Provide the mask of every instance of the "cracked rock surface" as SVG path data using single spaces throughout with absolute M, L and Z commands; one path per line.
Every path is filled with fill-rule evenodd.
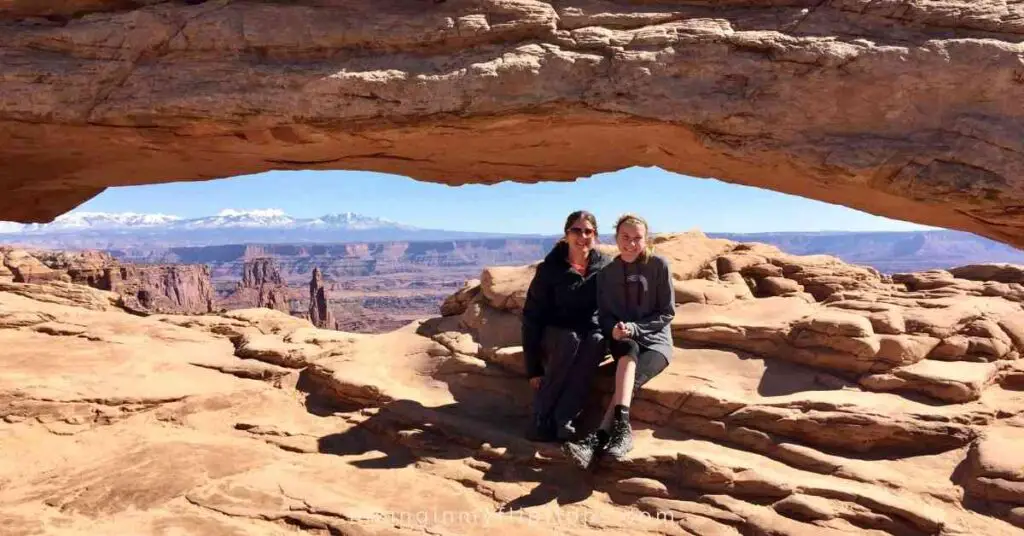
M 0 220 L 49 221 L 110 186 L 226 177 L 274 169 L 355 169 L 381 171 L 452 184 L 569 179 L 639 165 L 762 187 L 926 224 L 969 231 L 1015 245 L 1024 246 L 1024 111 L 1024 70 L 1020 49 L 1024 36 L 1024 3 L 1004 0 L 838 0 L 643 2 L 620 0 L 303 0 L 290 2 L 214 0 L 202 2 L 77 0 L 61 2 L 8 2 L 0 4 L 0 160 L 4 162 Z
M 127 314 L 108 293 L 59 281 L 3 284 L 0 298 L 0 522 L 5 535 L 63 534 L 480 534 L 620 533 L 625 534 L 887 534 L 902 535 L 1021 534 L 1024 478 L 1016 451 L 1024 426 L 1020 356 L 986 354 L 998 345 L 976 340 L 1017 339 L 999 320 L 1002 307 L 973 300 L 1021 306 L 1003 297 L 971 296 L 975 313 L 967 322 L 938 298 L 830 259 L 789 256 L 762 246 L 713 242 L 692 233 L 659 240 L 659 251 L 672 259 L 677 281 L 705 280 L 705 290 L 734 285 L 729 274 L 741 273 L 751 293 L 726 304 L 679 303 L 681 335 L 692 329 L 691 308 L 715 311 L 702 317 L 772 342 L 758 349 L 741 349 L 736 339 L 679 338 L 673 365 L 643 388 L 633 406 L 636 449 L 621 461 L 604 460 L 590 473 L 573 468 L 555 446 L 523 440 L 531 393 L 519 369 L 517 280 L 528 278 L 530 267 L 488 272 L 446 303 L 445 316 L 419 321 L 387 334 L 367 335 L 317 329 L 308 322 L 266 308 L 199 316 Z M 905 365 L 867 355 L 874 336 L 963 337 L 973 342 L 962 356 L 928 357 L 940 342 L 900 345 Z M 820 302 L 812 296 L 755 296 L 760 281 L 780 271 L 838 288 Z M 599 407 L 610 387 L 607 366 L 597 382 L 591 406 Z M 885 365 L 878 372 L 845 365 L 864 360 Z M 807 347 L 825 360 L 785 357 Z M 795 345 L 796 326 L 817 336 Z M 754 303 L 770 304 L 756 324 Z M 918 316 L 912 304 L 936 314 Z

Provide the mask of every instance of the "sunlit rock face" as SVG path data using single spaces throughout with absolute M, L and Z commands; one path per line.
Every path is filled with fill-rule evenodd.
M 0 220 L 47 221 L 114 185 L 209 179 L 276 169 L 359 169 L 396 173 L 443 183 L 562 180 L 639 165 L 753 185 L 849 206 L 876 214 L 972 232 L 1015 245 L 1024 246 L 1024 70 L 1019 49 L 1024 31 L 1024 4 L 997 1 L 794 0 L 789 2 L 644 2 L 588 0 L 342 0 L 279 2 L 82 1 L 0 3 L 0 163 Z
M 827 256 L 794 256 L 762 244 L 709 239 L 697 232 L 654 238 L 656 252 L 670 261 L 676 293 L 673 361 L 666 370 L 641 388 L 630 406 L 636 446 L 622 461 L 603 457 L 587 472 L 571 464 L 557 447 L 524 439 L 533 393 L 524 375 L 518 318 L 534 265 L 488 268 L 440 306 L 441 314 L 380 335 L 317 329 L 311 322 L 266 307 L 202 315 L 129 315 L 122 295 L 55 278 L 23 284 L 0 272 L 0 490 L 0 519 L 6 536 L 47 533 L 164 535 L 477 534 L 623 534 L 930 535 L 1019 534 L 1024 527 L 1024 475 L 1017 450 L 1024 439 L 1024 327 L 1013 267 L 986 265 L 889 277 Z M 600 419 L 615 372 L 608 362 L 597 376 L 580 428 Z

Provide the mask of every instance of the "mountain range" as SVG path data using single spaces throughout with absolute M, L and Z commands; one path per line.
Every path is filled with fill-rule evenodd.
M 399 242 L 416 245 L 398 247 L 403 251 L 438 251 L 437 255 L 459 257 L 461 250 L 483 247 L 509 262 L 531 262 L 542 257 L 548 244 L 558 237 L 510 233 L 492 233 L 423 229 L 386 219 L 349 212 L 325 215 L 313 218 L 294 217 L 279 209 L 245 210 L 225 209 L 212 216 L 188 218 L 165 214 L 74 212 L 60 216 L 49 224 L 24 224 L 0 222 L 0 243 L 55 249 L 99 249 L 144 262 L 160 259 L 180 258 L 233 255 L 235 251 L 248 251 L 252 245 L 300 246 L 297 251 L 313 251 L 303 246 L 362 243 L 373 243 L 390 252 Z M 1024 264 L 1024 252 L 1001 243 L 959 231 L 929 230 L 898 232 L 849 232 L 833 231 L 730 233 L 707 232 L 708 236 L 744 242 L 760 242 L 775 245 L 789 253 L 798 255 L 827 254 L 837 256 L 846 262 L 872 266 L 886 273 L 942 268 L 974 263 L 993 262 Z M 441 259 L 440 266 L 464 260 Z M 474 239 L 500 239 L 477 244 Z M 222 246 L 236 246 L 225 251 Z M 498 259 L 487 257 L 492 264 Z
M 200 246 L 245 243 L 328 243 L 392 240 L 405 241 L 438 240 L 491 237 L 496 234 L 418 228 L 390 220 L 348 212 L 324 215 L 316 218 L 293 217 L 278 209 L 244 210 L 225 209 L 213 216 L 186 218 L 164 214 L 77 212 L 65 214 L 46 224 L 22 224 L 11 222 L 0 222 L 0 243 L 14 243 L 39 247 L 100 249 L 134 247 L 140 245 L 167 247 Z

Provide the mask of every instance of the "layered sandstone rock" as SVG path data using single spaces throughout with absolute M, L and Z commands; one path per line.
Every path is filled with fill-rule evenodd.
M 1024 303 L 1024 280 L 1020 279 L 1021 266 L 1003 265 L 976 265 L 953 270 L 969 277 L 964 279 L 954 275 L 953 271 L 935 270 L 905 274 L 894 274 L 893 280 L 903 284 L 911 291 L 927 291 L 931 294 L 989 296 L 997 296 L 1010 300 Z M 993 279 L 980 279 L 985 275 L 991 275 Z
M 111 291 L 107 269 L 119 267 L 119 263 L 110 255 L 104 252 L 87 250 L 73 252 L 40 250 L 31 252 L 41 263 L 54 270 L 59 270 L 67 273 L 72 282 Z
M 10 273 L 14 282 L 29 283 L 34 283 L 57 280 L 70 281 L 69 275 L 61 271 L 51 269 L 28 251 L 8 248 L 3 248 L 3 264 L 7 273 Z
M 444 300 L 439 311 L 442 316 L 448 316 L 461 315 L 480 292 L 481 281 L 477 279 L 466 280 L 461 289 Z
M 8 268 L 4 262 L 6 254 L 6 252 L 0 249 L 0 282 L 13 282 L 14 278 L 14 273 Z
M 1002 427 L 988 431 L 971 447 L 961 482 L 968 497 L 979 502 L 981 507 L 987 508 L 1005 517 L 1012 523 L 1024 528 L 1024 464 L 1020 463 L 1019 449 L 1024 439 L 1024 428 L 1012 427 Z
M 121 311 L 121 297 L 114 293 L 95 289 L 81 285 L 69 283 L 65 281 L 46 281 L 36 284 L 0 282 L 0 292 L 10 295 L 32 300 L 33 303 L 50 304 L 96 311 Z M 17 327 L 21 327 L 24 314 L 18 313 L 16 309 L 12 310 L 4 309 L 2 313 L 5 318 L 5 322 L 13 322 Z M 33 312 L 27 312 L 28 318 L 33 319 L 29 324 L 50 318 L 45 313 Z
M 273 259 L 268 257 L 263 257 L 246 260 L 243 267 L 242 278 L 231 294 L 220 300 L 221 305 L 229 309 L 239 309 L 251 307 L 268 308 L 288 313 L 290 309 L 287 285 Z
M 1018 283 L 961 280 L 942 270 L 898 275 L 890 279 L 872 268 L 849 265 L 830 255 L 794 256 L 763 244 L 712 240 L 697 232 L 655 237 L 656 252 L 670 260 L 676 294 L 676 316 L 672 324 L 675 341 L 680 345 L 728 348 L 823 369 L 865 389 L 919 394 L 951 404 L 979 399 L 989 386 L 1017 378 L 1004 364 L 1018 360 L 1024 352 L 1024 311 L 1011 292 L 985 292 L 977 289 L 1004 288 Z M 515 360 L 505 348 L 518 345 L 518 318 L 535 266 L 487 268 L 478 286 L 469 285 L 451 297 L 447 308 L 450 315 L 459 315 L 453 332 L 438 334 L 439 341 L 456 351 L 473 355 L 502 356 L 506 365 Z M 1013 266 L 1001 265 L 996 268 L 971 267 L 971 274 L 991 273 L 1004 280 L 1015 274 Z
M 869 392 L 821 369 L 729 350 L 679 348 L 671 366 L 642 389 L 632 406 L 636 447 L 622 462 L 603 459 L 589 475 L 574 469 L 554 446 L 527 442 L 520 433 L 528 418 L 532 394 L 523 376 L 505 365 L 516 363 L 517 346 L 494 335 L 515 323 L 515 314 L 472 299 L 462 316 L 437 317 L 385 335 L 363 335 L 316 329 L 310 322 L 264 308 L 201 316 L 156 315 L 143 318 L 118 312 L 115 294 L 63 282 L 6 283 L 0 293 L 0 385 L 0 520 L 11 535 L 44 532 L 162 534 L 264 534 L 340 532 L 550 534 L 553 530 L 578 533 L 747 534 L 1014 534 L 1020 505 L 1013 447 L 1024 422 L 1007 417 L 1024 413 L 1023 394 L 992 384 L 978 400 L 938 405 L 891 393 Z M 800 321 L 807 330 L 851 337 L 863 336 L 872 324 L 834 313 Z M 604 370 L 585 421 L 596 418 L 610 385 Z M 734 303 L 787 302 L 796 298 L 772 297 Z
M 336 321 L 332 313 L 328 307 L 328 302 L 322 274 L 318 267 L 314 267 L 309 286 L 309 318 L 311 323 L 318 328 L 329 329 L 337 329 Z
M 204 265 L 122 265 L 107 253 L 95 251 L 23 251 L 7 249 L 4 258 L 4 264 L 10 263 L 13 281 L 30 282 L 61 280 L 113 292 L 121 296 L 121 305 L 135 312 L 144 314 L 161 313 L 201 314 L 213 311 L 215 298 L 209 268 Z
M 1008 264 L 984 264 L 980 265 L 972 265 L 962 266 L 950 269 L 949 273 L 956 278 L 979 281 L 991 281 L 1010 284 L 1024 284 L 1024 266 Z
M 215 307 L 215 297 L 210 278 L 210 271 L 207 265 L 125 265 L 107 270 L 104 278 L 110 290 L 123 296 L 125 307 L 141 312 L 150 313 L 166 313 L 195 314 L 211 312 Z
M 0 161 L 13 163 L 3 176 L 0 220 L 43 221 L 68 210 L 109 186 L 234 176 L 276 168 L 377 170 L 447 183 L 564 180 L 640 165 L 748 184 L 845 205 L 881 215 L 974 232 L 1019 246 L 1024 245 L 1019 207 L 1024 204 L 1021 100 L 1024 95 L 1019 57 L 1022 8 L 1018 2 L 911 1 L 669 2 L 498 0 L 432 2 L 411 0 L 258 2 L 91 2 L 7 2 L 0 5 L 0 47 L 8 73 L 0 82 Z
M 257 288 L 268 285 L 284 285 L 283 279 L 276 264 L 272 258 L 256 258 L 246 262 L 243 268 L 241 283 L 242 286 L 248 288 Z

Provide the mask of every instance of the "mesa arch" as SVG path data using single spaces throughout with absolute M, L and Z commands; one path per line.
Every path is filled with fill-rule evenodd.
M 567 180 L 637 164 L 797 194 L 886 216 L 972 232 L 1024 248 L 1024 2 L 1005 0 L 649 0 L 344 0 L 258 1 L 70 0 L 47 2 L 0 0 L 0 220 L 48 221 L 111 186 L 210 179 L 275 169 L 354 169 L 383 171 L 446 183 Z

